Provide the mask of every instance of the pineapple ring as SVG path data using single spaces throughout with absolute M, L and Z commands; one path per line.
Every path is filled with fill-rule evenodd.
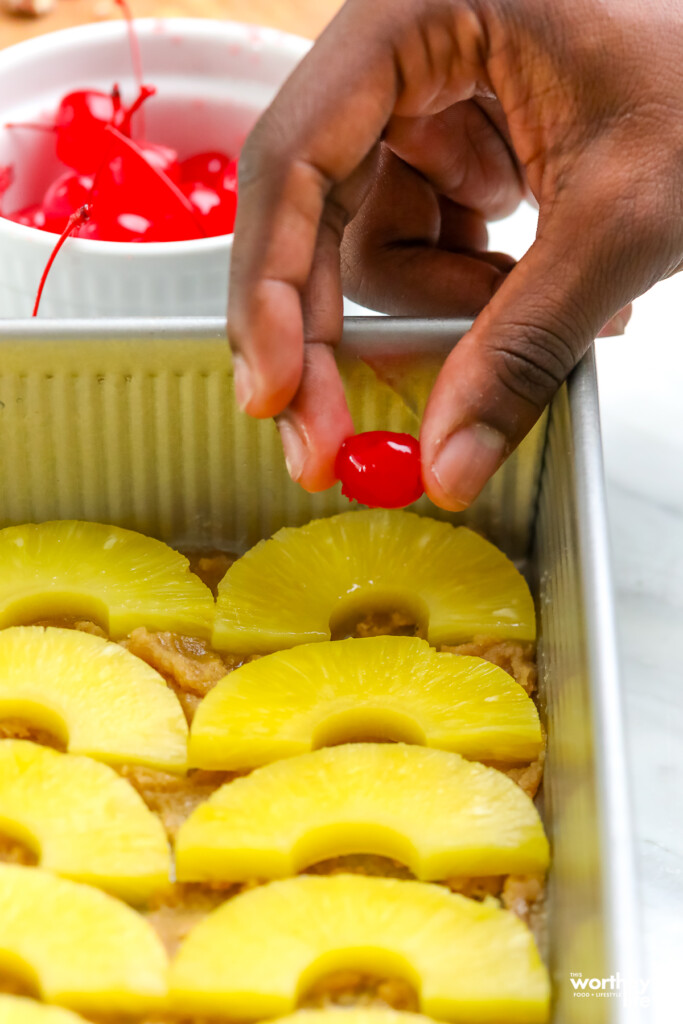
M 374 854 L 402 861 L 422 880 L 544 872 L 548 863 L 548 844 L 534 803 L 513 781 L 494 769 L 464 760 L 459 754 L 395 744 L 358 744 L 331 748 L 274 763 L 222 786 L 192 813 L 180 829 L 176 841 L 176 870 L 179 881 L 239 881 L 288 877 L 318 861 L 349 854 Z
M 377 975 L 403 976 L 416 989 L 422 1013 L 446 1021 L 475 1021 L 479 1024 L 542 1024 L 548 1020 L 549 982 L 530 931 L 514 914 L 425 883 L 355 875 L 338 875 L 329 877 L 303 876 L 252 889 L 226 902 L 192 929 L 171 965 L 170 987 L 176 1012 L 249 1021 L 291 1013 L 301 995 L 322 978 L 335 971 L 349 969 Z
M 170 852 L 163 827 L 132 786 L 112 769 L 91 759 L 63 754 L 27 741 L 6 739 L 0 742 L 0 830 L 38 850 L 42 869 L 100 887 L 130 902 L 140 903 L 169 885 Z
M 424 640 L 408 637 L 382 636 L 305 645 L 258 659 L 231 672 L 209 692 L 198 709 L 191 726 L 188 752 L 189 766 L 223 770 L 241 770 L 351 739 L 378 738 L 397 740 L 453 751 L 472 759 L 509 763 L 531 762 L 543 748 L 538 710 L 520 685 L 502 669 L 483 659 L 434 651 Z
M 397 510 L 362 510 L 313 521 L 301 528 L 284 528 L 237 560 L 228 570 L 219 587 L 212 643 L 215 648 L 250 653 L 262 653 L 330 639 L 333 626 L 355 612 L 392 608 L 407 608 L 427 630 L 429 642 L 436 645 L 466 641 L 478 634 L 527 642 L 535 638 L 535 616 L 532 598 L 524 578 L 502 552 L 471 530 Z
M 0 529 L 0 628 L 51 617 L 80 616 L 94 619 L 114 638 L 123 637 L 139 626 L 160 630 L 170 630 L 202 637 L 210 636 L 215 607 L 211 591 L 190 571 L 187 559 L 162 542 L 136 532 L 109 525 L 76 521 L 55 521 Z
M 0 1021 L 4 1024 L 88 1024 L 83 1018 L 65 1009 L 39 1003 L 32 999 L 10 995 L 0 994 Z M 361 1020 L 356 1024 L 365 1024 Z M 314 1020 L 309 1024 L 317 1024 Z M 371 1020 L 366 1024 L 374 1024 Z M 381 1020 L 376 1024 L 384 1024 Z M 385 1024 L 393 1024 L 390 1020 Z M 399 1020 L 395 1024 L 402 1024 Z
M 128 906 L 94 888 L 62 879 L 40 869 L 0 863 L 0 967 L 35 984 L 42 998 L 86 1014 L 140 1014 L 161 1006 L 167 991 L 167 958 L 163 946 L 148 922 Z
M 93 635 L 73 630 L 51 627 L 27 626 L 0 630 L 0 718 L 19 718 L 48 731 L 64 741 L 70 753 L 84 754 L 112 764 L 134 763 L 176 772 L 185 772 L 187 751 L 187 724 L 178 700 L 159 673 L 120 646 Z

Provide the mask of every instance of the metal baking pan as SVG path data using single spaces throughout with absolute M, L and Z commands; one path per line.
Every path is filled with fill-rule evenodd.
M 225 321 L 212 320 L 0 321 L 0 526 L 59 518 L 100 520 L 138 529 L 176 544 L 242 550 L 278 529 L 349 507 L 337 489 L 309 496 L 288 479 L 273 423 L 248 419 L 234 407 Z M 538 603 L 540 702 L 548 734 L 548 754 L 543 791 L 543 810 L 554 856 L 549 882 L 546 952 L 554 983 L 554 1024 L 635 1024 L 643 1019 L 636 985 L 640 979 L 635 878 L 605 514 L 597 392 L 593 355 L 588 354 L 556 397 L 549 412 L 466 513 L 442 513 L 422 498 L 416 510 L 475 526 L 513 557 L 528 575 Z M 466 322 L 369 318 L 347 320 L 339 357 L 357 430 L 384 428 L 416 433 L 430 385 L 445 355 L 467 328 Z

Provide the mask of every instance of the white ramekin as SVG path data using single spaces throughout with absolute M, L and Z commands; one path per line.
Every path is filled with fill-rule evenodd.
M 145 136 L 177 148 L 181 156 L 217 148 L 232 155 L 237 152 L 254 121 L 310 45 L 307 40 L 277 31 L 238 23 L 196 19 L 145 19 L 137 22 L 145 81 L 155 85 L 159 92 L 145 105 Z M 226 307 L 228 269 L 232 235 L 183 242 L 138 244 L 69 239 L 55 262 L 43 295 L 40 314 L 47 317 L 222 315 Z M 14 164 L 17 178 L 3 199 L 3 209 L 12 211 L 39 201 L 46 184 L 62 169 L 54 155 L 54 137 L 49 133 L 5 129 L 6 122 L 49 120 L 64 93 L 90 87 L 107 91 L 118 81 L 128 102 L 135 94 L 124 22 L 106 22 L 58 32 L 0 51 L 0 165 Z M 0 318 L 30 316 L 39 280 L 57 236 L 0 218 Z

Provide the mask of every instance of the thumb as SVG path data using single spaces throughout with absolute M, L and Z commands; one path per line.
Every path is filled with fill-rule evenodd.
M 457 510 L 467 507 L 540 416 L 545 407 L 606 322 L 629 300 L 626 283 L 615 266 L 607 231 L 604 246 L 594 232 L 577 239 L 577 224 L 596 224 L 595 218 L 586 221 L 586 211 L 573 210 L 571 219 L 554 215 L 523 259 L 512 270 L 469 331 L 451 352 L 439 375 L 425 411 L 420 438 L 425 489 L 432 500 L 442 508 Z

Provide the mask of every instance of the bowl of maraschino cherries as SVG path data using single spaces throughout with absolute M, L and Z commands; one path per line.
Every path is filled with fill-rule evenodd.
M 307 41 L 268 29 L 199 19 L 135 20 L 129 18 L 55 33 L 0 51 L 0 315 L 65 317 L 223 315 L 226 306 L 228 265 L 238 196 L 237 165 L 240 148 L 253 123 L 309 46 Z

